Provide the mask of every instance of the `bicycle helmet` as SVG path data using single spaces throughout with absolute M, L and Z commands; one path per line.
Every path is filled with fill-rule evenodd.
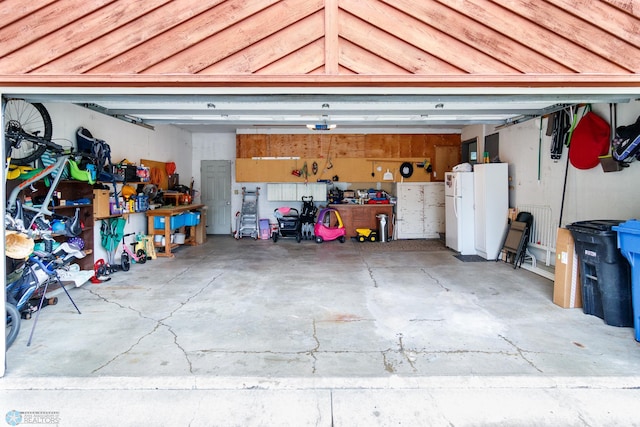
M 52 231 L 55 233 L 64 233 L 65 229 L 65 225 L 64 221 L 56 219 L 55 221 L 54 219 L 51 225 Z
M 133 187 L 129 185 L 124 185 L 121 190 L 121 196 L 122 194 L 123 198 L 128 199 L 132 196 L 136 195 L 136 189 Z

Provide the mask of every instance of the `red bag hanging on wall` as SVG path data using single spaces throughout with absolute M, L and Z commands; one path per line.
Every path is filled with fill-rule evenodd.
M 610 140 L 610 125 L 603 119 L 591 111 L 588 111 L 580 120 L 573 131 L 570 142 L 569 149 L 569 159 L 572 165 L 578 169 L 590 169 L 600 164 L 599 157 L 609 154 Z

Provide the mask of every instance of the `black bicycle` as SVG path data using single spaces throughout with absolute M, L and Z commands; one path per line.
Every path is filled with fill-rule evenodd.
M 8 99 L 4 107 L 5 141 L 7 149 L 6 156 L 12 164 L 19 166 L 30 165 L 42 156 L 47 149 L 57 152 L 62 151 L 62 147 L 52 142 L 52 123 L 50 115 L 46 108 L 41 103 L 31 103 L 21 99 Z

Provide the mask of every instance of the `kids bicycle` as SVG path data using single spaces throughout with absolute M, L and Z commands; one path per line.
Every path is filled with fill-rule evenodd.
M 136 234 L 137 233 L 128 233 L 123 235 L 122 241 L 123 245 L 123 251 L 121 257 L 121 261 L 120 266 L 123 271 L 129 271 L 132 259 L 136 263 L 144 264 L 147 260 L 146 250 L 142 249 L 137 249 L 134 254 L 133 249 L 130 249 L 125 241 L 126 237 Z M 131 243 L 131 245 L 134 250 L 138 242 Z

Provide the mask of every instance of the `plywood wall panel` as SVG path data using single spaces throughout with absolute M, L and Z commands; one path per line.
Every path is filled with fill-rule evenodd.
M 399 151 L 400 135 L 394 135 L 377 134 L 373 135 L 366 135 L 365 142 L 365 153 L 368 157 L 381 158 L 391 158 L 395 159 L 399 157 Z
M 335 157 L 360 158 L 365 157 L 365 137 L 362 135 L 337 135 L 335 139 L 337 141 L 333 146 L 332 154 Z
M 407 158 L 403 160 L 413 162 L 414 168 L 414 173 L 411 177 L 403 179 L 399 173 L 400 161 L 396 160 L 371 160 L 363 158 L 337 158 L 331 160 L 332 168 L 327 170 L 327 159 L 313 158 L 304 158 L 293 160 L 268 160 L 236 159 L 236 182 L 289 182 L 304 183 L 305 179 L 309 182 L 315 182 L 319 180 L 332 180 L 336 176 L 340 182 L 359 183 L 384 183 L 397 182 L 401 180 L 405 182 L 426 182 L 431 180 L 430 175 L 417 165 L 426 159 L 420 158 Z M 292 171 L 302 169 L 306 162 L 309 176 L 295 176 Z M 394 179 L 390 181 L 383 181 L 383 175 L 388 169 L 393 175 Z M 313 176 L 311 168 L 314 161 L 318 163 L 318 174 Z M 376 170 L 380 166 L 380 171 Z
M 236 137 L 237 144 L 236 151 L 236 157 L 241 158 L 262 157 L 267 156 L 268 146 L 267 139 L 268 135 L 241 134 Z

